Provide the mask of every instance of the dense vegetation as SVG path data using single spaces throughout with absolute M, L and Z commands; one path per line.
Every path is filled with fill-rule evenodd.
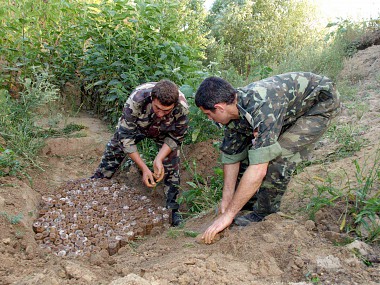
M 344 57 L 355 54 L 357 42 L 364 33 L 378 28 L 379 20 L 367 21 L 356 23 L 346 20 L 331 24 L 326 28 L 318 25 L 315 11 L 309 1 L 257 0 L 216 0 L 209 12 L 204 9 L 202 0 L 115 0 L 111 1 L 85 0 L 22 0 L 16 1 L 4 0 L 0 10 L 0 135 L 0 176 L 13 175 L 26 175 L 28 166 L 39 167 L 37 156 L 44 138 L 53 134 L 69 135 L 71 130 L 75 131 L 78 125 L 63 131 L 42 130 L 36 125 L 39 115 L 50 115 L 48 109 L 41 110 L 41 106 L 49 106 L 52 130 L 59 117 L 58 106 L 69 103 L 74 113 L 82 109 L 91 110 L 113 125 L 117 119 L 124 102 L 133 88 L 141 83 L 167 78 L 176 82 L 187 97 L 191 106 L 191 127 L 185 143 L 193 143 L 217 134 L 221 131 L 205 120 L 193 103 L 193 92 L 204 77 L 211 75 L 223 76 L 235 86 L 241 86 L 252 81 L 283 72 L 301 70 L 324 74 L 335 79 L 342 67 Z M 181 197 L 193 212 L 201 211 L 216 203 L 220 196 L 221 172 L 217 168 L 216 175 L 208 182 L 194 172 L 194 181 L 189 183 L 191 189 Z M 361 148 L 360 138 L 351 137 L 341 144 L 346 157 Z M 67 84 L 81 86 L 81 92 L 75 95 L 62 95 Z M 339 132 L 346 129 L 333 126 L 329 133 Z M 370 213 L 374 213 L 379 205 L 375 203 Z M 378 179 L 378 163 L 373 179 Z

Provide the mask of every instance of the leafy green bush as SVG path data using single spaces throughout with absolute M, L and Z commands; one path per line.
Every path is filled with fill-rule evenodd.
M 25 159 L 35 164 L 34 159 L 43 145 L 43 140 L 38 134 L 38 128 L 35 123 L 38 117 L 36 112 L 38 108 L 44 107 L 58 98 L 58 88 L 50 82 L 51 76 L 47 70 L 34 68 L 32 72 L 32 76 L 20 80 L 24 90 L 19 93 L 19 99 L 14 99 L 8 95 L 3 97 L 0 103 L 0 134 L 7 142 L 7 147 L 13 151 L 16 155 Z
M 189 127 L 188 134 L 186 135 L 184 143 L 189 144 L 207 140 L 207 139 L 219 137 L 222 135 L 222 129 L 218 125 L 214 124 L 211 120 L 207 119 L 206 115 L 195 105 L 195 100 L 194 95 L 195 91 L 194 88 L 189 85 L 183 85 L 180 89 L 184 94 L 186 98 L 189 105 Z
M 214 168 L 215 175 L 211 177 L 204 178 L 197 172 L 196 167 L 196 163 L 197 162 L 193 161 L 193 167 L 190 166 L 188 161 L 185 161 L 185 165 L 189 171 L 193 172 L 193 181 L 186 182 L 190 187 L 190 189 L 183 191 L 181 195 L 178 199 L 179 204 L 185 204 L 187 209 L 190 214 L 198 213 L 207 210 L 216 206 L 219 202 L 222 196 L 223 182 L 223 173 L 222 169 L 218 168 Z
M 200 32 L 200 26 L 203 20 L 202 11 L 198 6 L 190 5 L 193 1 L 148 0 L 131 2 L 119 0 L 120 1 L 103 1 L 102 3 L 89 5 L 86 11 L 87 17 L 83 23 L 86 28 L 87 32 L 84 36 L 87 40 L 86 49 L 81 70 L 87 93 L 87 105 L 99 113 L 102 112 L 104 118 L 115 123 L 119 117 L 119 113 L 128 95 L 137 85 L 150 81 L 157 81 L 163 78 L 170 79 L 180 85 L 198 74 L 197 71 L 201 69 L 202 48 L 206 43 Z M 178 20 L 178 14 L 181 14 L 181 21 Z
M 0 49 L 2 70 L 7 71 L 7 75 L 1 79 L 7 83 L 11 83 L 17 81 L 21 76 L 26 77 L 30 77 L 31 66 L 38 65 L 50 66 L 54 74 L 60 75 L 55 78 L 57 83 L 61 85 L 68 80 L 75 78 L 75 70 L 78 66 L 78 61 L 83 52 L 83 43 L 78 35 L 82 30 L 78 25 L 82 16 L 80 9 L 81 5 L 80 1 L 53 0 L 48 2 L 43 0 L 21 0 L 19 1 L 7 1 L 0 6 L 0 13 L 2 25 L 2 29 L 0 29 Z

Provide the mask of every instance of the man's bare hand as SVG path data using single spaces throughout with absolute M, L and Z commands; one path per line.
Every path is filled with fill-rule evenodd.
M 151 188 L 156 186 L 156 183 L 154 179 L 153 174 L 150 170 L 145 170 L 143 173 L 143 181 L 146 186 Z
M 205 244 L 212 244 L 217 234 L 222 231 L 230 225 L 233 221 L 233 216 L 232 216 L 227 213 L 223 213 L 225 214 L 220 215 L 207 230 L 203 233 L 202 238 L 203 239 Z
M 164 172 L 164 167 L 161 161 L 157 160 L 155 160 L 153 164 L 154 171 L 153 176 L 154 177 L 156 182 L 160 182 L 164 177 L 165 171 Z

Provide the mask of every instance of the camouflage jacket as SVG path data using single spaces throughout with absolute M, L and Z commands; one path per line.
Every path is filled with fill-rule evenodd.
M 279 136 L 285 130 L 301 116 L 310 115 L 320 115 L 328 117 L 334 116 L 339 108 L 339 93 L 336 91 L 335 86 L 329 78 L 306 72 L 293 72 L 279 75 L 258 81 L 241 88 L 237 88 L 237 106 L 240 114 L 240 118 L 229 122 L 225 127 L 224 138 L 221 146 L 222 156 L 222 162 L 227 164 L 240 161 L 248 157 L 250 164 L 256 164 L 268 162 L 281 155 L 282 151 L 278 141 Z M 259 134 L 255 137 L 252 135 L 255 130 Z
M 188 127 L 188 104 L 182 92 L 179 92 L 179 99 L 173 110 L 167 115 L 159 119 L 155 114 L 152 107 L 152 101 L 151 92 L 156 83 L 150 82 L 139 86 L 131 93 L 124 106 L 123 111 L 116 128 L 117 135 L 123 146 L 124 153 L 132 153 L 137 151 L 136 142 L 137 137 L 142 135 L 151 138 L 162 141 L 168 145 L 172 150 L 182 143 L 183 139 Z

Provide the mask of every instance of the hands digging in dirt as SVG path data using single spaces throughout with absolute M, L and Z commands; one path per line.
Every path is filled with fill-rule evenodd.
M 159 168 L 154 167 L 154 172 L 151 172 L 150 170 L 143 173 L 143 181 L 146 186 L 150 188 L 156 187 L 157 183 L 161 181 L 164 177 L 165 172 L 164 171 L 164 167 L 162 166 L 163 167 Z
M 208 242 L 207 243 L 204 237 L 205 234 L 200 234 L 197 236 L 195 241 L 200 244 L 205 244 L 209 245 L 219 241 L 220 239 L 229 235 L 229 227 L 226 228 L 220 232 L 215 234 L 213 238 Z
M 233 221 L 233 217 L 227 213 L 226 212 L 222 214 L 213 222 L 213 224 L 208 227 L 205 232 L 198 237 L 197 238 L 197 242 L 208 244 L 212 244 L 219 240 L 222 236 L 223 238 L 225 232 L 232 223 Z

